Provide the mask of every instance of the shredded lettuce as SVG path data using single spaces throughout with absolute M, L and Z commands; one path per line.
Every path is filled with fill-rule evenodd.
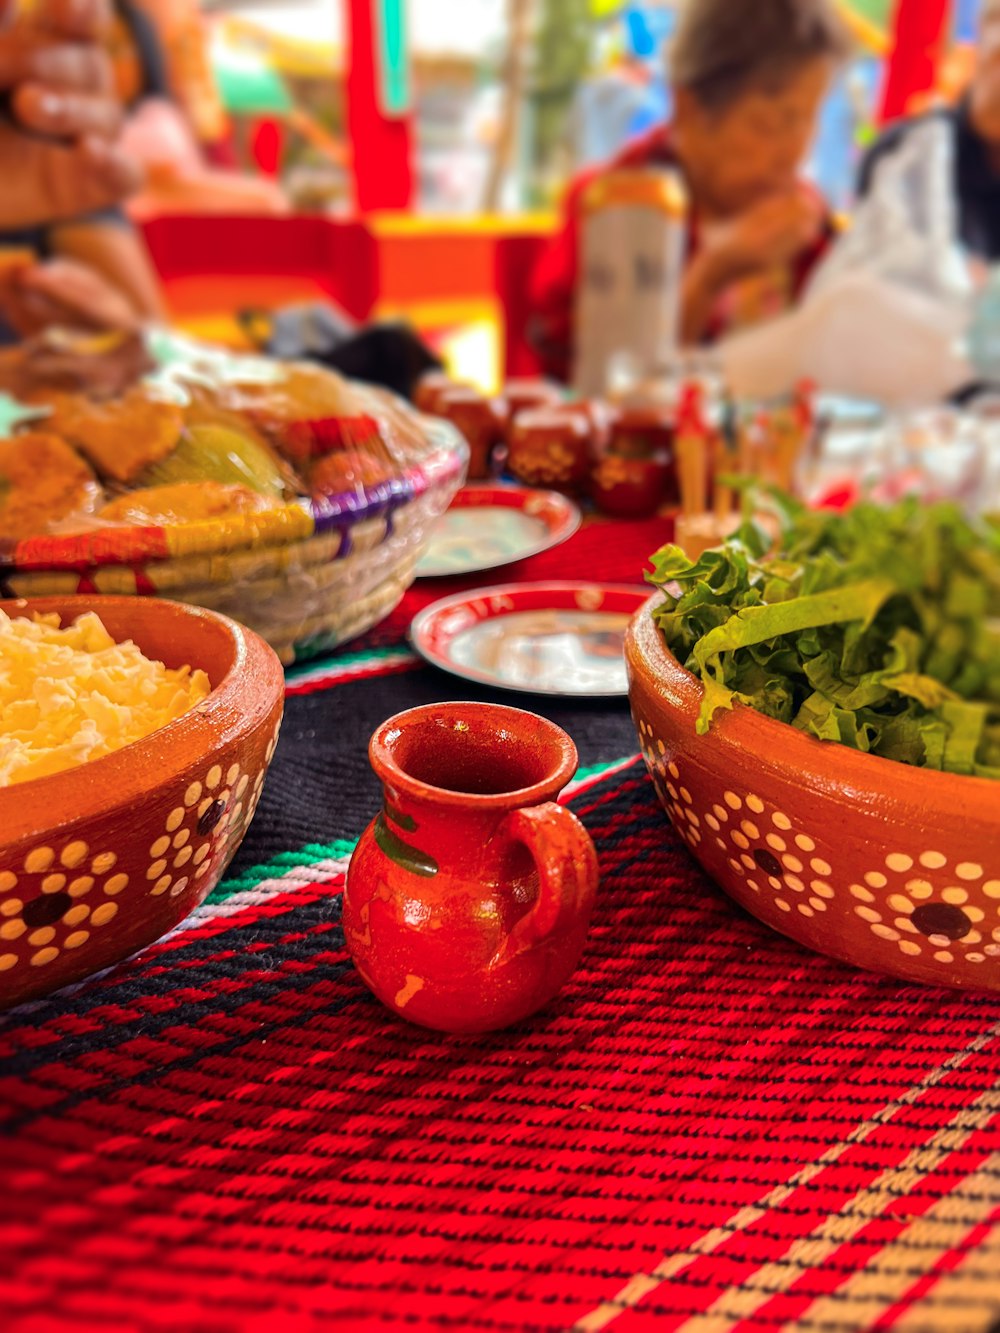
M 971 521 L 953 504 L 923 505 L 912 498 L 886 509 L 865 502 L 842 514 L 809 511 L 779 496 L 775 508 L 782 531 L 777 545 L 749 520 L 727 544 L 692 561 L 676 546 L 666 546 L 653 557 L 650 579 L 665 595 L 653 614 L 670 650 L 705 686 L 698 728 L 704 734 L 718 711 L 742 703 L 817 738 L 917 766 L 1000 779 L 1000 528 L 986 521 Z

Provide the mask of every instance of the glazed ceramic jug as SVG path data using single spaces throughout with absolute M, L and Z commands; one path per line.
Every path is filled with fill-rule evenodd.
M 343 922 L 348 948 L 365 983 L 391 1010 L 420 1025 L 456 1033 L 484 1032 L 508 1026 L 530 1016 L 555 996 L 577 966 L 584 946 L 598 880 L 597 858 L 591 839 L 576 817 L 554 800 L 576 771 L 577 754 L 571 738 L 547 720 L 509 707 L 472 703 L 450 703 L 419 708 L 386 721 L 370 741 L 370 759 L 384 787 L 385 805 L 361 839 L 351 863 L 344 895 Z

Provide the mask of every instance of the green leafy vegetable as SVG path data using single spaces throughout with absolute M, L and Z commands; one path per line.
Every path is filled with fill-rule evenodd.
M 1000 529 L 986 522 L 971 522 L 952 504 L 925 506 L 911 499 L 887 509 L 863 503 L 843 514 L 809 511 L 784 497 L 775 497 L 782 533 L 774 550 L 749 519 L 726 545 L 691 562 L 679 547 L 667 546 L 654 556 L 651 580 L 666 596 L 653 614 L 670 650 L 705 686 L 698 731 L 706 732 L 715 714 L 740 702 L 815 737 L 909 764 L 1000 779 Z

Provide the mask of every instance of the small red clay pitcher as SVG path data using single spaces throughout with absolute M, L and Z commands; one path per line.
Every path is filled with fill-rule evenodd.
M 598 880 L 597 858 L 591 838 L 573 814 L 553 802 L 576 771 L 578 753 L 569 737 L 546 719 L 508 707 L 473 703 L 448 703 L 415 709 L 387 721 L 371 739 L 370 760 L 384 787 L 385 806 L 361 839 L 350 865 L 343 903 L 343 922 L 348 948 L 365 983 L 384 1004 L 412 1022 L 453 1033 L 476 1033 L 499 1029 L 525 1019 L 552 999 L 576 968 L 584 947 Z

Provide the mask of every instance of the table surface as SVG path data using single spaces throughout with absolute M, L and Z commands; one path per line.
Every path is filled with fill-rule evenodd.
M 381 803 L 366 757 L 367 736 L 386 715 L 426 701 L 487 695 L 419 665 L 405 647 L 405 629 L 418 607 L 460 584 L 420 583 L 383 627 L 336 656 L 290 672 L 284 730 L 256 820 L 226 880 L 174 934 L 107 975 L 8 1017 L 0 1032 L 5 1329 L 207 1330 L 394 1326 L 530 1330 L 890 1329 L 986 1333 L 1000 1312 L 1000 998 L 911 987 L 811 955 L 742 914 L 702 875 L 664 819 L 640 762 L 626 703 L 530 702 L 576 738 L 583 771 L 566 798 L 598 843 L 603 885 L 584 962 L 556 1002 L 521 1028 L 481 1039 L 449 1039 L 399 1023 L 371 998 L 350 965 L 338 917 L 350 848 Z M 644 560 L 669 534 L 658 522 L 588 525 L 567 545 L 489 579 L 557 577 L 639 582 Z

